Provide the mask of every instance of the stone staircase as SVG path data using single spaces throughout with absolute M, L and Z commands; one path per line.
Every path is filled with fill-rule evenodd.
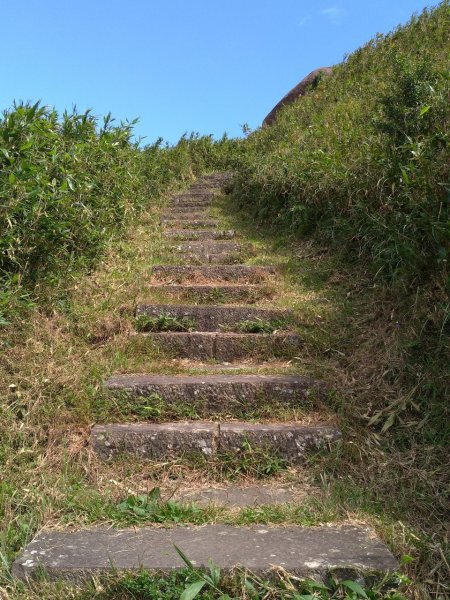
M 148 345 L 149 355 L 162 352 L 176 360 L 187 359 L 198 363 L 205 371 L 200 375 L 117 374 L 105 381 L 105 387 L 116 401 L 158 396 L 167 406 L 188 405 L 200 418 L 191 421 L 153 422 L 97 423 L 91 429 L 91 446 L 102 460 L 161 460 L 220 461 L 223 455 L 238 455 L 244 446 L 263 450 L 293 466 L 304 464 L 307 455 L 324 451 L 342 436 L 333 422 L 310 422 L 242 419 L 260 404 L 273 407 L 273 411 L 309 407 L 312 398 L 326 402 L 328 387 L 324 382 L 300 375 L 252 373 L 251 367 L 269 359 L 289 360 L 301 352 L 302 341 L 296 330 L 296 316 L 290 311 L 266 307 L 277 290 L 277 272 L 273 267 L 243 264 L 255 252 L 251 245 L 239 239 L 235 231 L 221 228 L 220 221 L 209 214 L 217 192 L 230 183 L 228 174 L 215 174 L 199 179 L 187 192 L 174 197 L 161 216 L 167 241 L 173 245 L 174 257 L 180 264 L 154 266 L 147 286 L 148 292 L 171 297 L 168 303 L 141 302 L 135 309 L 136 335 Z M 99 528 L 77 531 L 40 531 L 13 564 L 13 573 L 24 580 L 43 569 L 53 578 L 67 577 L 78 578 L 94 573 L 146 568 L 157 572 L 183 567 L 174 547 L 178 545 L 197 567 L 207 565 L 209 559 L 224 570 L 240 565 L 260 574 L 278 566 L 298 576 L 324 579 L 331 570 L 346 577 L 393 571 L 397 566 L 395 559 L 368 527 L 345 524 L 317 527 L 287 527 L 215 525 L 164 528 L 144 527 L 129 529 Z M 206 488 L 189 495 L 175 494 L 175 499 L 238 506 L 277 505 L 295 501 L 295 494 L 285 486 L 228 486 L 219 489 Z M 241 360 L 245 360 L 248 374 L 233 373 L 232 368 L 239 370 Z M 228 374 L 214 373 L 214 366 L 219 367 Z M 265 307 L 254 306 L 263 300 Z

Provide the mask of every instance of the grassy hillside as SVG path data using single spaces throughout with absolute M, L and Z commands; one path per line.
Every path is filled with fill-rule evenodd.
M 308 464 L 312 482 L 320 488 L 320 502 L 312 495 L 298 509 L 286 508 L 286 514 L 245 511 L 240 516 L 173 507 L 149 517 L 152 523 L 204 523 L 230 519 L 252 522 L 314 524 L 350 519 L 368 521 L 404 562 L 401 570 L 412 579 L 389 598 L 445 598 L 448 591 L 448 506 L 449 288 L 448 258 L 450 235 L 449 208 L 449 4 L 447 0 L 389 35 L 377 37 L 336 67 L 334 75 L 292 106 L 284 108 L 274 126 L 256 131 L 241 141 L 190 135 L 171 147 L 160 141 L 141 149 L 133 142 L 133 124 L 100 123 L 90 113 L 61 115 L 37 105 L 18 105 L 4 112 L 0 125 L 0 471 L 0 597 L 19 598 L 145 598 L 167 589 L 166 597 L 175 597 L 185 585 L 175 578 L 148 582 L 144 574 L 114 592 L 95 581 L 89 589 L 69 593 L 64 586 L 41 582 L 30 588 L 12 581 L 9 568 L 14 556 L 41 526 L 138 525 L 143 522 L 117 509 L 131 488 L 191 475 L 192 465 L 156 465 L 143 474 L 142 464 L 123 464 L 118 471 L 96 460 L 88 446 L 89 427 L 95 421 L 132 414 L 133 406 L 112 406 L 101 384 L 109 373 L 150 369 L 162 374 L 179 372 L 171 359 L 149 354 L 132 333 L 132 313 L 151 265 L 171 260 L 164 243 L 158 212 L 172 190 L 181 189 L 202 172 L 233 168 L 237 174 L 234 196 L 223 200 L 223 210 L 229 212 L 223 228 L 241 228 L 258 248 L 259 260 L 278 265 L 285 280 L 279 291 L 282 301 L 303 312 L 305 344 L 300 357 L 289 368 L 326 379 L 334 389 L 329 408 L 336 414 L 347 442 L 339 449 Z M 286 591 L 264 589 L 260 597 L 294 597 Z M 141 413 L 157 420 L 160 407 L 149 413 L 144 405 Z M 215 482 L 214 467 L 202 477 Z M 371 598 L 382 598 L 384 591 L 372 592 Z M 332 597 L 350 597 L 342 589 Z M 192 416 L 187 406 L 180 417 Z
M 278 247 L 296 249 L 299 256 L 315 261 L 317 274 L 293 272 L 293 277 L 315 281 L 338 292 L 344 290 L 348 299 L 332 306 L 330 318 L 317 324 L 329 334 L 315 344 L 322 361 L 332 353 L 342 417 L 350 435 L 361 441 L 357 452 L 346 451 L 339 461 L 327 466 L 327 474 L 337 487 L 342 486 L 339 502 L 377 507 L 405 526 L 406 546 L 414 556 L 412 574 L 437 592 L 432 583 L 445 580 L 445 532 L 448 521 L 448 475 L 446 466 L 449 437 L 450 327 L 449 283 L 450 201 L 449 103 L 450 7 L 446 0 L 388 35 L 376 37 L 337 66 L 333 76 L 323 81 L 295 104 L 284 108 L 273 126 L 257 130 L 248 137 L 239 172 L 234 201 Z M 417 597 L 429 597 L 422 587 Z
M 378 36 L 337 66 L 331 79 L 324 80 L 308 95 L 282 111 L 275 126 L 261 129 L 249 137 L 237 194 L 256 216 L 300 234 L 315 232 L 324 240 L 345 246 L 352 254 L 369 260 L 375 273 L 389 281 L 410 287 L 431 279 L 442 289 L 448 282 L 447 256 L 449 240 L 449 119 L 448 100 L 450 88 L 449 71 L 449 4 L 445 1 L 437 9 L 423 14 L 386 37 Z

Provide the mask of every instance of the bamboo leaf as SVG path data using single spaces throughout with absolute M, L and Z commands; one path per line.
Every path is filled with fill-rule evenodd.
M 362 587 L 357 582 L 350 580 L 345 580 L 347 581 L 343 581 L 341 585 L 346 588 L 350 590 L 362 598 L 368 598 L 367 594 L 366 593 Z
M 180 597 L 180 600 L 193 600 L 200 592 L 203 588 L 207 582 L 199 580 L 191 584 L 185 589 Z

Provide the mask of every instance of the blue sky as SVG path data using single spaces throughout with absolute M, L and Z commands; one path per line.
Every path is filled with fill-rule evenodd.
M 79 109 L 92 108 L 95 114 L 102 115 L 110 111 L 118 119 L 140 117 L 136 131 L 149 142 L 160 136 L 174 143 L 184 131 L 221 136 L 224 131 L 231 136 L 240 135 L 243 122 L 255 128 L 278 100 L 315 67 L 334 64 L 379 32 L 387 32 L 400 23 L 407 21 L 411 14 L 438 2 L 418 0 L 76 0 L 0 0 L 1 37 L 0 90 L 0 109 L 8 108 L 14 100 L 38 100 L 62 110 L 76 104 Z

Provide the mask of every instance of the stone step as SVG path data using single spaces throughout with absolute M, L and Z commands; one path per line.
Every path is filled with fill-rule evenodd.
M 205 241 L 193 241 L 182 242 L 173 246 L 174 249 L 180 252 L 212 253 L 217 254 L 226 251 L 230 252 L 231 251 L 241 252 L 245 250 L 250 252 L 253 248 L 252 243 L 241 243 L 225 240 L 221 240 Z
M 218 240 L 233 239 L 235 236 L 235 230 L 226 230 L 204 229 L 196 228 L 198 229 L 172 229 L 164 232 L 164 237 L 176 240 L 184 240 L 188 241 L 203 240 Z
M 192 187 L 203 186 L 205 185 L 216 188 L 221 189 L 231 184 L 234 177 L 234 173 L 230 171 L 217 171 L 207 175 L 203 175 L 192 184 Z
M 221 190 L 220 186 L 206 182 L 202 182 L 200 183 L 195 183 L 187 189 L 176 195 L 199 194 L 218 194 Z
M 239 566 L 258 575 L 269 575 L 275 566 L 298 577 L 326 581 L 332 572 L 334 577 L 363 579 L 365 575 L 372 579 L 397 570 L 399 566 L 393 555 L 368 527 L 346 524 L 341 526 L 301 527 L 297 526 L 275 527 L 256 525 L 245 527 L 218 525 L 175 527 L 165 529 L 154 527 L 131 528 L 127 529 L 101 528 L 73 531 L 44 530 L 38 533 L 14 562 L 12 570 L 14 576 L 23 580 L 31 579 L 44 570 L 51 581 L 62 578 L 78 581 L 112 573 L 147 570 L 155 573 L 166 573 L 186 567 L 174 548 L 179 547 L 197 568 L 206 569 L 209 560 L 226 573 Z
M 178 206 L 167 206 L 164 211 L 164 216 L 169 215 L 176 215 L 194 213 L 198 213 L 204 215 L 209 212 L 209 206 L 195 206 L 197 207 L 180 205 Z
M 200 332 L 210 332 L 234 329 L 239 331 L 239 324 L 245 321 L 259 322 L 263 325 L 272 323 L 276 329 L 286 329 L 288 321 L 292 321 L 293 315 L 291 311 L 286 310 L 259 308 L 252 306 L 216 305 L 181 305 L 159 304 L 138 304 L 135 311 L 136 316 L 158 317 L 165 314 L 176 319 L 188 318 L 194 322 L 193 330 Z
M 230 362 L 242 359 L 248 359 L 267 360 L 276 358 L 283 359 L 291 359 L 299 355 L 302 345 L 302 341 L 298 335 L 284 332 L 276 334 L 253 334 L 205 332 L 199 333 L 177 332 L 161 332 L 159 333 L 147 333 L 137 334 L 149 343 L 148 353 L 160 352 L 174 358 L 186 358 L 194 360 L 213 360 Z
M 250 243 L 241 243 L 225 240 L 214 240 L 212 241 L 192 241 L 180 242 L 173 246 L 174 251 L 183 256 L 184 260 L 196 264 L 206 264 L 210 263 L 217 264 L 226 264 L 241 263 L 246 259 L 254 255 L 254 246 Z
M 205 203 L 209 204 L 216 196 L 215 191 L 197 190 L 188 190 L 187 192 L 172 197 L 169 202 L 172 204 L 177 205 L 183 204 L 186 202 L 190 202 Z
M 173 217 L 166 218 L 161 219 L 161 223 L 167 227 L 190 228 L 190 229 L 197 228 L 218 228 L 220 224 L 219 220 L 215 219 L 201 218 L 188 219 L 184 219 L 180 220 L 179 216 Z
M 191 187 L 183 192 L 172 196 L 171 201 L 182 201 L 187 199 L 204 200 L 210 200 L 217 195 L 217 190 L 213 188 L 207 187 Z
M 123 454 L 131 454 L 139 458 L 161 460 L 200 456 L 207 459 L 220 457 L 227 454 L 235 455 L 248 446 L 254 449 L 262 449 L 292 464 L 303 464 L 307 455 L 312 452 L 324 449 L 327 445 L 340 439 L 341 435 L 337 428 L 329 425 L 306 426 L 295 423 L 269 423 L 265 424 L 244 422 L 187 421 L 170 423 L 146 423 L 102 424 L 94 425 L 91 430 L 91 444 L 94 450 L 102 459 L 109 460 Z
M 201 221 L 208 220 L 212 218 L 209 214 L 209 211 L 203 210 L 197 210 L 191 209 L 191 212 L 167 211 L 163 212 L 161 216 L 161 222 L 164 224 L 170 223 L 172 222 L 177 224 L 177 227 L 181 223 L 187 223 L 191 221 Z
M 227 265 L 219 266 L 167 265 L 160 265 L 152 267 L 152 279 L 160 282 L 169 283 L 177 283 L 182 284 L 183 282 L 196 283 L 201 283 L 206 282 L 213 283 L 230 282 L 246 284 L 257 284 L 268 281 L 274 277 L 276 273 L 275 267 L 271 266 Z
M 192 265 L 235 265 L 244 263 L 248 259 L 249 255 L 243 252 L 231 251 L 214 252 L 202 253 L 197 251 L 195 252 L 186 252 L 180 253 L 180 257 L 184 260 L 183 261 Z
M 212 200 L 194 200 L 185 198 L 183 201 L 177 201 L 173 200 L 165 206 L 167 208 L 175 210 L 180 207 L 184 207 L 184 208 L 188 207 L 192 209 L 196 210 L 197 208 L 201 210 L 208 208 L 212 205 Z
M 327 388 L 324 382 L 303 376 L 289 375 L 216 375 L 186 376 L 181 375 L 171 376 L 158 376 L 143 374 L 112 375 L 105 383 L 105 387 L 112 392 L 129 397 L 158 395 L 166 405 L 177 405 L 185 403 L 196 409 L 198 413 L 216 414 L 242 412 L 264 403 L 289 408 L 300 407 L 312 399 L 322 398 L 326 396 Z
M 195 285 L 157 284 L 152 284 L 151 290 L 181 301 L 190 301 L 196 303 L 230 303 L 240 301 L 245 301 L 248 303 L 254 303 L 262 299 L 272 297 L 275 292 L 275 288 L 267 284 L 263 285 L 245 284 L 221 284 Z

